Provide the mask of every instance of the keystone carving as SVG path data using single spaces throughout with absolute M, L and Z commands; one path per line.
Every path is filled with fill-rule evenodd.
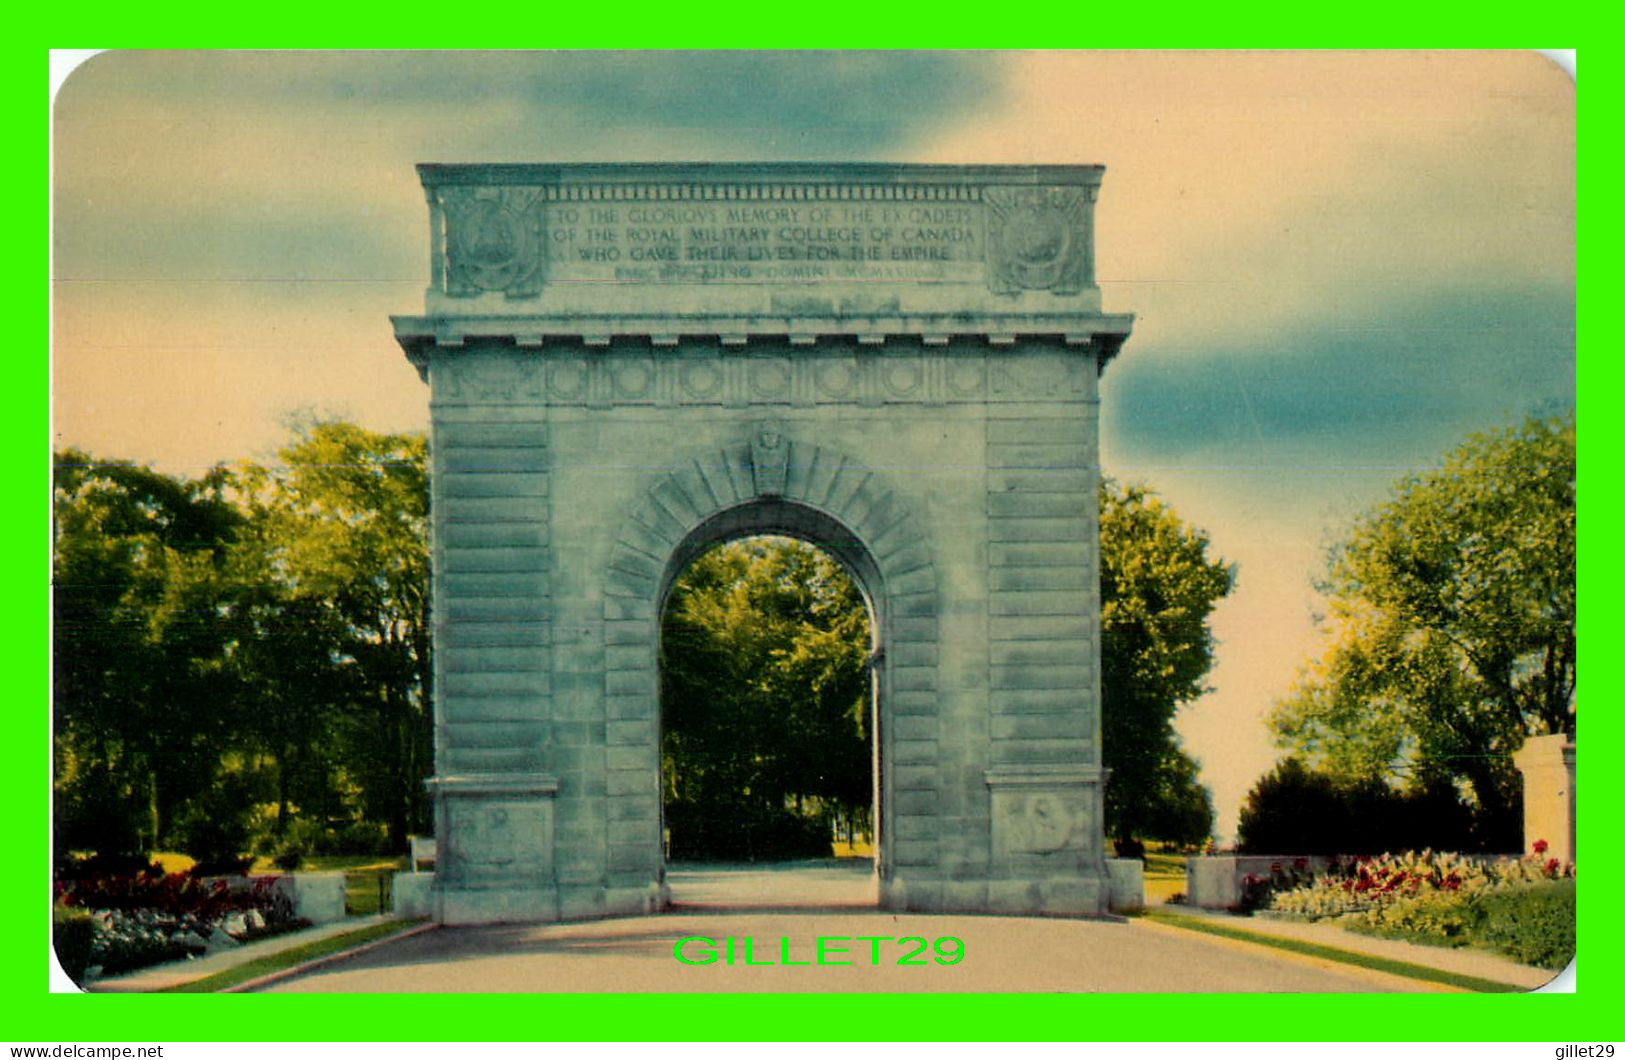
M 751 442 L 750 454 L 754 487 L 758 496 L 775 497 L 783 494 L 786 482 L 789 448 L 785 441 L 782 426 L 774 420 L 765 420 L 757 425 L 757 431 Z

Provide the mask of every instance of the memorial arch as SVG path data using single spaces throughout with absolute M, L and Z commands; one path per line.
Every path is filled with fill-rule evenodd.
M 1082 915 L 1106 910 L 1099 729 L 1098 375 L 1129 334 L 1130 318 L 1102 313 L 1093 267 L 1093 209 L 1101 168 L 839 165 L 420 166 L 430 210 L 431 278 L 424 316 L 393 318 L 397 337 L 430 386 L 436 743 L 436 919 L 451 924 L 658 912 L 666 902 L 660 835 L 658 663 L 659 613 L 672 580 L 707 547 L 747 533 L 784 533 L 825 547 L 857 576 L 876 621 L 882 908 Z

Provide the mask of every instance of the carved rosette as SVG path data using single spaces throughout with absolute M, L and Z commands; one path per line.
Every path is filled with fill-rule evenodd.
M 1063 295 L 1080 293 L 1089 282 L 1088 190 L 1078 187 L 1025 187 L 989 186 L 983 191 L 987 210 L 987 281 L 994 294 L 1013 294 L 1028 290 L 1046 290 Z
M 446 223 L 447 294 L 467 296 L 499 290 L 512 299 L 540 294 L 545 278 L 545 251 L 543 206 L 535 190 L 521 187 L 479 187 L 451 186 L 441 191 Z

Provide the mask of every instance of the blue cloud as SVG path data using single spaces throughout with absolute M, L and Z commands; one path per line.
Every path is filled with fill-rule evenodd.
M 1513 422 L 1529 412 L 1573 407 L 1575 382 L 1574 288 L 1562 283 L 1517 288 L 1448 289 L 1396 305 L 1366 327 L 1338 327 L 1285 335 L 1265 349 L 1234 349 L 1217 339 L 1205 356 L 1160 357 L 1156 348 L 1135 348 L 1132 340 L 1106 373 L 1102 401 L 1115 450 L 1131 461 L 1160 462 L 1225 447 L 1242 457 L 1249 453 L 1294 453 L 1294 463 L 1332 465 L 1347 461 L 1398 460 L 1409 467 L 1429 461 L 1467 434 Z
M 442 105 L 469 108 L 464 120 L 480 125 L 482 104 L 514 103 L 542 118 L 561 109 L 591 116 L 598 131 L 644 127 L 703 130 L 751 143 L 793 137 L 786 148 L 819 155 L 897 152 L 899 142 L 990 101 L 1000 92 L 1002 59 L 993 53 L 833 51 L 645 52 L 370 52 L 274 53 L 208 52 L 106 53 L 77 71 L 60 98 L 72 104 L 82 95 L 144 96 L 162 99 L 244 100 L 258 107 L 314 107 L 356 111 L 358 119 L 375 119 L 393 109 Z M 509 126 L 505 134 L 527 153 L 546 129 Z M 797 133 L 817 133 L 804 141 Z

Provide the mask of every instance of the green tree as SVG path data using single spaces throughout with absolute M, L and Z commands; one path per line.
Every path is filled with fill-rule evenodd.
M 1472 821 L 1467 808 L 1448 784 L 1423 785 L 1404 792 L 1379 779 L 1355 777 L 1309 768 L 1297 757 L 1288 757 L 1255 783 L 1241 810 L 1237 837 L 1239 849 L 1245 853 L 1352 855 L 1425 849 L 1460 850 L 1472 844 Z
M 236 724 L 223 665 L 224 640 L 215 609 L 228 553 L 244 517 L 226 496 L 228 477 L 219 468 L 191 481 L 128 463 L 97 460 L 71 448 L 55 454 L 53 478 L 53 684 L 56 841 L 59 849 L 92 849 L 110 857 L 143 857 L 169 833 L 183 806 L 212 784 Z
M 305 424 L 279 453 L 279 468 L 245 464 L 236 477 L 255 530 L 251 552 L 243 561 L 246 582 L 260 587 L 244 597 L 237 618 L 246 646 L 241 674 L 245 695 L 262 712 L 254 730 L 277 761 L 279 820 L 283 822 L 298 777 L 319 791 L 324 770 L 334 762 L 359 791 L 363 816 L 387 824 L 391 843 L 403 847 L 408 833 L 428 827 L 428 805 L 421 783 L 433 770 L 428 591 L 426 439 L 421 435 L 375 433 L 343 420 Z M 333 741 L 325 757 L 314 754 L 329 738 Z
M 347 631 L 331 601 L 315 595 L 291 592 L 265 570 L 263 546 L 256 532 L 235 557 L 236 590 L 226 605 L 233 637 L 227 659 L 247 736 L 269 774 L 276 813 L 271 829 L 275 838 L 284 836 L 296 808 L 320 820 L 346 813 L 339 790 L 346 765 L 339 740 L 348 700 L 350 674 L 343 660 Z
M 1208 534 L 1187 524 L 1147 487 L 1105 481 L 1101 493 L 1102 699 L 1103 759 L 1111 773 L 1104 798 L 1107 833 L 1125 844 L 1142 837 L 1195 843 L 1211 832 L 1211 799 L 1198 782 L 1195 765 L 1181 749 L 1172 723 L 1179 709 L 1203 694 L 1215 646 L 1207 622 L 1213 608 L 1234 586 L 1233 567 L 1208 556 Z M 1204 806 L 1208 820 L 1198 824 Z
M 717 548 L 696 560 L 674 586 L 663 620 L 662 705 L 665 803 L 675 857 L 759 857 L 829 852 L 830 816 L 863 816 L 872 801 L 869 719 L 869 630 L 866 610 L 855 586 L 836 562 L 816 548 L 783 539 L 753 538 Z
M 1155 794 L 1147 813 L 1143 833 L 1147 837 L 1183 846 L 1199 846 L 1212 836 L 1215 813 L 1210 790 L 1199 781 L 1199 764 L 1177 745 L 1169 751 L 1157 772 Z
M 1270 723 L 1281 745 L 1338 776 L 1405 781 L 1414 787 L 1464 784 L 1476 807 L 1484 846 L 1517 846 L 1520 788 L 1510 758 L 1528 735 L 1575 731 L 1575 429 L 1572 415 L 1529 419 L 1518 427 L 1475 436 L 1447 456 L 1440 469 L 1399 482 L 1392 499 L 1356 520 L 1346 538 L 1330 550 L 1322 591 L 1328 598 L 1328 648 L 1272 712 Z

